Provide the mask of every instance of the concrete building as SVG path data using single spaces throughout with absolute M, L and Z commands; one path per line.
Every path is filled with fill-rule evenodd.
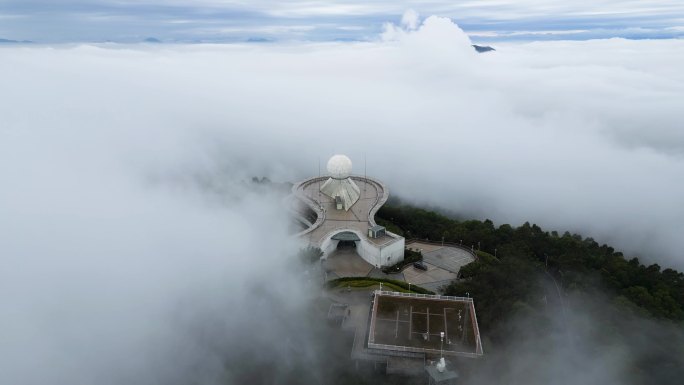
M 352 175 L 352 162 L 346 155 L 335 155 L 327 163 L 328 176 L 310 178 L 295 184 L 292 189 L 292 194 L 288 203 L 296 218 L 305 228 L 296 235 L 309 245 L 320 248 L 326 257 L 342 245 L 353 245 L 357 254 L 370 264 L 376 267 L 391 266 L 404 259 L 405 238 L 386 230 L 375 222 L 375 214 L 388 199 L 389 193 L 386 187 L 380 181 L 364 176 Z

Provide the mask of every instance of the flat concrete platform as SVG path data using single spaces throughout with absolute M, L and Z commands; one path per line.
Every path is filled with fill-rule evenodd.
M 338 277 L 363 277 L 368 275 L 374 267 L 357 254 L 354 249 L 338 249 L 329 255 L 322 263 L 324 270 L 332 272 Z
M 470 251 L 454 246 L 444 246 L 419 242 L 421 241 L 413 241 L 406 245 L 407 248 L 422 250 L 423 258 L 426 263 L 445 270 L 454 274 L 458 274 L 460 268 L 476 260 Z
M 442 248 L 445 246 L 427 243 L 423 243 L 418 241 L 412 241 L 406 245 L 406 247 L 415 250 L 421 250 L 424 252 L 431 252 Z
M 374 268 L 368 275 L 369 277 L 378 278 L 389 279 L 393 279 L 401 281 L 405 280 L 403 273 L 404 272 L 392 273 L 388 274 L 383 272 L 381 268 Z
M 444 269 L 428 263 L 424 263 L 428 269 L 427 271 L 421 270 L 416 268 L 412 265 L 403 270 L 405 281 L 413 284 L 422 285 L 433 282 L 453 280 L 457 278 L 457 274 L 451 272 Z

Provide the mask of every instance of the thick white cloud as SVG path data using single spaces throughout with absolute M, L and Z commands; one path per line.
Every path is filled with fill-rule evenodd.
M 163 381 L 178 374 L 157 360 L 168 359 L 198 370 L 213 363 L 210 352 L 187 351 L 189 323 L 206 324 L 228 319 L 226 329 L 235 331 L 243 324 L 230 318 L 254 283 L 276 275 L 294 292 L 301 289 L 288 274 L 277 275 L 289 246 L 284 219 L 277 216 L 277 203 L 246 193 L 239 182 L 254 175 L 292 181 L 318 173 L 318 160 L 338 152 L 350 155 L 359 174 L 366 154 L 368 173 L 386 182 L 393 194 L 500 222 L 534 221 L 549 229 L 576 230 L 626 250 L 643 252 L 649 260 L 682 267 L 678 241 L 683 231 L 684 140 L 678 127 L 684 89 L 682 41 L 638 41 L 612 40 L 501 45 L 496 52 L 477 55 L 463 32 L 447 20 L 431 17 L 416 32 L 398 29 L 392 40 L 375 43 L 250 46 L 165 46 L 149 48 L 119 46 L 5 47 L 0 50 L 3 91 L 0 95 L 0 232 L 1 341 L 2 372 L 21 383 L 101 382 L 113 369 L 92 350 L 101 347 L 125 377 L 111 377 L 111 383 L 145 382 L 150 372 Z M 179 358 L 158 352 L 178 352 Z M 290 309 L 303 305 L 293 300 Z
M 411 9 L 404 12 L 401 22 L 402 26 L 410 30 L 414 30 L 418 28 L 420 20 L 419 15 L 416 11 Z
M 9 75 L 2 105 L 5 136 L 38 139 L 37 127 L 49 131 L 58 143 L 70 141 L 74 127 L 90 127 L 83 134 L 100 145 L 115 143 L 126 150 L 126 162 L 137 162 L 149 156 L 164 161 L 166 146 L 182 147 L 184 152 L 204 151 L 202 145 L 227 148 L 222 156 L 277 179 L 292 180 L 317 172 L 317 159 L 336 152 L 349 152 L 359 169 L 364 151 L 367 155 L 369 173 L 386 180 L 397 194 L 502 222 L 535 221 L 550 228 L 577 230 L 627 250 L 644 253 L 648 259 L 675 262 L 679 254 L 676 240 L 681 232 L 682 160 L 683 138 L 677 124 L 683 92 L 681 41 L 646 41 L 608 40 L 500 45 L 497 52 L 479 55 L 470 50 L 468 37 L 448 20 L 430 17 L 419 31 L 411 32 L 392 26 L 394 40 L 381 43 L 274 46 L 170 46 L 154 49 L 82 46 L 56 49 L 42 48 L 3 49 L 3 71 Z
M 240 335 L 251 336 L 248 342 L 259 349 L 271 345 L 279 326 L 292 328 L 287 322 L 271 324 L 272 317 L 293 317 L 308 301 L 299 277 L 288 271 L 295 248 L 278 198 L 254 191 L 241 181 L 248 179 L 244 169 L 222 161 L 204 147 L 197 147 L 193 135 L 151 99 L 162 89 L 134 92 L 146 87 L 136 79 L 123 79 L 120 64 L 134 64 L 141 53 L 84 48 L 69 49 L 3 50 L 1 55 L 13 72 L 3 94 L 0 124 L 0 234 L 0 365 L 3 384 L 76 384 L 225 383 L 232 375 L 223 362 L 234 350 L 252 352 Z M 118 69 L 97 67 L 116 56 Z M 184 95 L 174 94 L 170 98 L 184 104 Z M 51 56 L 55 59 L 55 67 L 41 62 Z M 280 304 L 281 308 L 270 307 L 269 300 Z M 162 120 L 148 119 L 157 114 Z

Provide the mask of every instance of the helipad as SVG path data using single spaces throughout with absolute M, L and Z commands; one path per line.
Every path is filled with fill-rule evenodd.
M 398 351 L 476 357 L 483 354 L 473 300 L 469 298 L 433 295 L 426 295 L 381 291 L 374 292 L 374 298 L 368 338 L 368 348 Z

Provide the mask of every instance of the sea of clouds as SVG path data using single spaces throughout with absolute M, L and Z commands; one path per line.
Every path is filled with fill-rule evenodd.
M 448 19 L 407 14 L 400 25 L 388 24 L 376 42 L 254 45 L 106 45 L 16 46 L 0 48 L 0 235 L 0 373 L 13 384 L 105 384 L 219 382 L 232 378 L 221 361 L 224 347 L 239 336 L 255 335 L 256 346 L 277 346 L 280 321 L 306 307 L 307 291 L 287 268 L 295 249 L 277 196 L 255 191 L 244 182 L 257 175 L 277 181 L 295 181 L 317 173 L 330 155 L 344 152 L 355 162 L 355 173 L 367 173 L 385 182 L 393 194 L 417 203 L 438 206 L 466 217 L 491 218 L 497 223 L 535 222 L 547 229 L 576 231 L 665 266 L 684 267 L 678 241 L 684 231 L 684 181 L 684 132 L 680 128 L 684 101 L 684 40 L 630 41 L 621 39 L 496 45 L 497 51 L 477 55 L 463 31 Z M 280 309 L 249 302 L 258 290 Z M 297 335 L 296 324 L 286 329 Z

